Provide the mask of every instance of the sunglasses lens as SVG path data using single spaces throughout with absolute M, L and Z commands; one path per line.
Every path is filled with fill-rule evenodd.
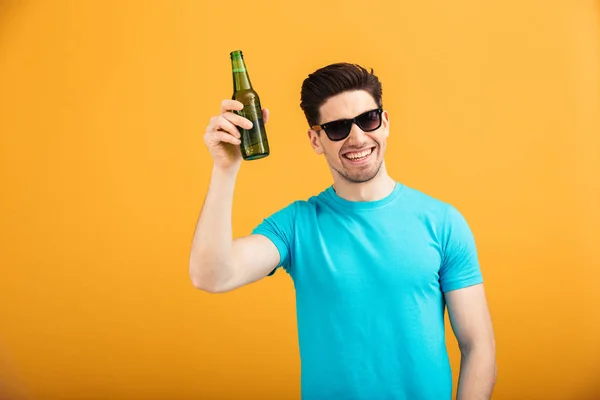
M 374 131 L 380 127 L 381 123 L 381 114 L 378 109 L 373 111 L 370 111 L 361 115 L 357 119 L 357 123 L 362 130 L 366 132 Z
M 344 119 L 346 120 L 339 120 L 330 122 L 322 125 L 329 139 L 333 141 L 339 141 L 345 139 L 349 134 L 352 128 L 353 120 Z M 355 119 L 358 126 L 361 129 L 365 132 L 370 132 L 379 128 L 382 122 L 381 115 L 381 109 L 376 109 L 378 110 L 369 111 L 360 115 Z
M 325 128 L 326 133 L 330 140 L 334 141 L 338 141 L 344 139 L 350 134 L 352 122 L 347 120 L 342 120 L 340 121 L 335 121 L 328 124 L 326 130 Z

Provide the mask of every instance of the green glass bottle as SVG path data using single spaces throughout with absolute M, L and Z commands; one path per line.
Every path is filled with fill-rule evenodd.
M 270 155 L 269 146 L 263 120 L 262 110 L 259 97 L 255 90 L 252 87 L 244 61 L 242 51 L 238 50 L 230 53 L 232 65 L 234 92 L 232 99 L 239 101 L 244 105 L 243 110 L 234 112 L 248 119 L 253 123 L 253 127 L 250 129 L 239 128 L 241 135 L 241 145 L 240 145 L 242 157 L 246 160 L 253 160 L 262 158 Z

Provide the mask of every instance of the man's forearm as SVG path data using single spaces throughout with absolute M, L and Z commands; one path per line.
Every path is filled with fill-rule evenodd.
M 214 168 L 205 202 L 200 215 L 194 235 L 190 257 L 190 275 L 195 286 L 205 290 L 212 290 L 227 273 L 226 267 L 231 266 L 232 260 L 232 207 L 234 187 L 237 174 L 237 169 L 226 171 Z
M 461 351 L 461 362 L 460 373 L 457 396 L 457 400 L 487 400 L 491 398 L 492 391 L 495 384 L 497 372 L 497 367 L 495 359 L 495 353 L 493 349 L 481 347 Z

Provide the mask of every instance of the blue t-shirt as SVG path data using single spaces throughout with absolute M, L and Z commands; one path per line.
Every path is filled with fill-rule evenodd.
M 380 399 L 435 400 L 450 399 L 452 394 L 452 376 L 445 341 L 444 313 L 445 305 L 443 293 L 481 283 L 482 279 L 473 235 L 465 219 L 454 207 L 400 183 L 396 183 L 393 192 L 383 199 L 369 202 L 352 202 L 339 197 L 331 186 L 307 201 L 297 201 L 268 217 L 252 233 L 264 235 L 274 243 L 280 253 L 280 265 L 290 274 L 295 286 L 301 370 L 301 392 L 303 399 Z

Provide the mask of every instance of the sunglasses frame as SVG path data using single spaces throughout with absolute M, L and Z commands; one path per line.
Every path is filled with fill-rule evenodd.
M 330 141 L 340 141 L 346 139 L 349 135 L 352 129 L 352 124 L 356 124 L 364 132 L 371 132 L 376 130 L 380 128 L 383 120 L 382 116 L 383 108 L 379 106 L 378 108 L 366 111 L 353 118 L 349 119 L 340 119 L 328 122 L 324 124 L 311 126 L 311 129 L 317 131 L 324 130 Z M 327 131 L 327 126 L 333 123 L 338 123 L 340 122 L 351 122 L 350 127 L 346 135 L 338 139 L 332 139 Z M 379 119 L 379 123 L 377 127 L 373 129 L 368 130 L 364 130 L 358 123 L 358 119 L 367 114 L 373 112 L 377 112 Z

